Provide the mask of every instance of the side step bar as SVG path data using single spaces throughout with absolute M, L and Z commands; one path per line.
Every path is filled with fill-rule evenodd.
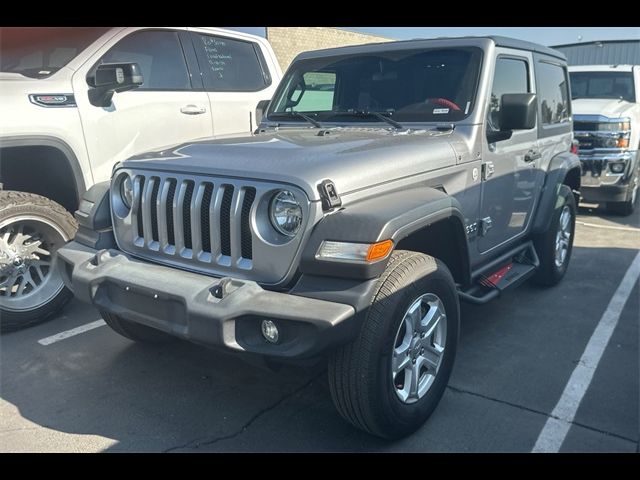
M 475 283 L 465 290 L 459 290 L 458 295 L 462 301 L 478 305 L 485 304 L 499 296 L 505 290 L 520 285 L 534 274 L 539 266 L 539 260 L 533 244 L 530 240 L 499 257 L 472 274 L 472 278 Z

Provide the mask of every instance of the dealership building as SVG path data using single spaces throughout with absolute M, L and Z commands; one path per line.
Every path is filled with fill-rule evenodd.
M 612 40 L 608 41 L 597 41 L 560 45 L 552 47 L 562 52 L 566 55 L 569 65 L 592 65 L 596 64 L 605 65 L 618 65 L 623 64 L 640 65 L 640 40 Z

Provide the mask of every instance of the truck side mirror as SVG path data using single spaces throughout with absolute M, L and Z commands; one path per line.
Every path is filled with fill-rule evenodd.
M 99 65 L 96 69 L 93 78 L 87 80 L 91 87 L 88 92 L 90 103 L 95 106 L 104 107 L 109 107 L 114 93 L 135 89 L 142 85 L 144 81 L 140 66 L 136 63 L 109 63 Z
M 261 122 L 270 102 L 270 100 L 261 100 L 257 105 L 255 115 L 256 125 L 260 125 Z
M 501 98 L 500 117 L 499 123 L 501 131 L 526 130 L 534 128 L 536 123 L 536 94 L 532 93 L 519 93 L 517 94 L 503 94 Z

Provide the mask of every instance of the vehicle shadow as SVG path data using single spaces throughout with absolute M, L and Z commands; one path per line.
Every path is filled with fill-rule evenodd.
M 459 353 L 450 386 L 434 414 L 418 432 L 402 441 L 388 442 L 360 432 L 341 419 L 332 404 L 323 364 L 310 368 L 286 366 L 275 372 L 257 368 L 229 355 L 184 342 L 155 347 L 129 342 L 105 327 L 46 347 L 37 345 L 33 353 L 4 348 L 2 354 L 2 399 L 16 406 L 24 419 L 57 432 L 99 436 L 112 440 L 104 450 L 113 451 L 477 451 L 489 450 L 526 451 L 547 417 L 530 414 L 529 432 L 514 432 L 511 425 L 474 406 L 483 396 L 500 399 L 536 411 L 551 411 L 603 310 L 603 298 L 608 301 L 637 251 L 629 248 L 577 248 L 566 278 L 557 288 L 544 289 L 528 283 L 485 306 L 463 305 Z M 86 317 L 90 308 L 75 302 L 66 314 Z M 50 450 L 69 450 L 64 444 L 53 444 Z M 13 450 L 5 434 L 3 450 Z M 492 442 L 486 443 L 486 430 L 492 431 Z M 575 346 L 566 339 L 576 338 Z M 2 339 L 6 344 L 13 335 Z

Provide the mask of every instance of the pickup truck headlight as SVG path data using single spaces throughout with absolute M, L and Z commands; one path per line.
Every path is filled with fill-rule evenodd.
M 124 205 L 129 209 L 131 208 L 133 201 L 133 184 L 132 180 L 130 176 L 125 174 L 121 179 L 119 188 L 120 192 L 121 199 Z
M 273 196 L 270 204 L 269 213 L 271 223 L 276 231 L 288 237 L 292 237 L 296 235 L 302 224 L 303 215 L 302 214 L 302 208 L 292 192 L 285 190 L 281 190 Z

